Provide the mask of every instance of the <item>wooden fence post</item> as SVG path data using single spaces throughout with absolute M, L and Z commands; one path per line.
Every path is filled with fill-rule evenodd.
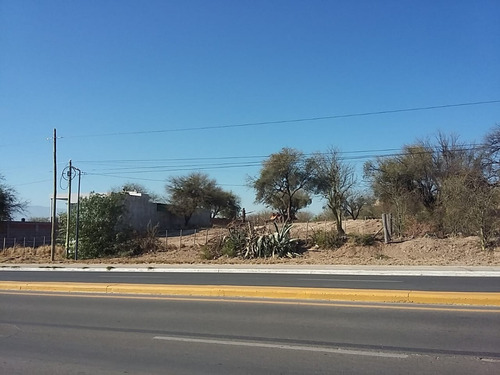
M 179 249 L 183 248 L 182 247 L 182 229 L 180 229 L 179 242 Z
M 390 215 L 386 214 L 382 214 L 382 218 L 384 237 L 384 243 L 388 244 L 389 243 L 391 242 L 392 229 L 391 228 L 391 220 Z
M 393 232 L 393 217 L 391 212 L 388 216 L 388 220 L 389 234 L 392 240 Z

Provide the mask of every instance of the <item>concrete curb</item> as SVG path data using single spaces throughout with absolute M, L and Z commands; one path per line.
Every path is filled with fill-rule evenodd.
M 0 281 L 0 290 L 13 291 L 32 291 L 82 293 L 127 294 L 158 295 L 167 296 L 167 295 L 199 297 L 228 297 L 251 298 L 266 298 L 304 300 L 337 301 L 376 302 L 401 303 L 440 304 L 452 304 L 490 306 L 500 306 L 500 292 L 432 292 L 422 291 L 347 289 L 323 288 L 272 287 L 234 286 L 202 285 L 164 285 L 86 283 L 26 282 Z
M 246 265 L 165 265 L 156 264 L 144 265 L 127 265 L 111 264 L 103 265 L 83 264 L 79 265 L 41 264 L 37 265 L 33 264 L 25 265 L 4 264 L 0 266 L 0 271 L 27 271 L 88 272 L 127 272 L 178 273 L 201 273 L 280 274 L 341 275 L 380 276 L 421 276 L 466 277 L 500 277 L 500 267 L 496 266 L 490 267 L 482 267 L 450 266 L 446 267 L 424 266 L 322 266 L 308 265 L 304 266 L 282 265 L 257 265 L 250 267 Z

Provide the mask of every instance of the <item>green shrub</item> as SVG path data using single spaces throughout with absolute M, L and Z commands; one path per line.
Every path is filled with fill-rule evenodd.
M 124 195 L 120 193 L 112 193 L 108 195 L 91 193 L 89 197 L 82 198 L 80 205 L 80 222 L 78 255 L 80 259 L 98 258 L 105 257 L 116 256 L 124 252 L 130 251 L 127 244 L 131 240 L 133 232 L 122 220 L 125 212 L 124 201 Z M 63 244 L 66 232 L 66 214 L 61 214 L 59 221 L 59 241 Z M 76 210 L 72 210 L 72 223 L 75 223 L 76 217 Z M 70 238 L 75 238 L 74 227 L 73 224 L 70 233 Z

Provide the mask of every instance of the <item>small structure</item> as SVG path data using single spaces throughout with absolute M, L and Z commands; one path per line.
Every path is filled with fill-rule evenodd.
M 125 203 L 125 213 L 124 222 L 128 224 L 134 229 L 141 232 L 146 231 L 148 227 L 153 227 L 158 226 L 158 231 L 163 231 L 173 229 L 180 229 L 184 228 L 184 218 L 172 213 L 167 204 L 152 202 L 148 194 L 135 192 L 126 192 Z M 209 210 L 197 210 L 192 216 L 189 222 L 189 226 L 194 227 L 209 227 L 211 223 Z

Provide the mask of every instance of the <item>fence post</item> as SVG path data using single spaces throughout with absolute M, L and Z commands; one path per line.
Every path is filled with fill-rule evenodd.
M 183 248 L 182 247 L 182 229 L 180 229 L 179 242 L 179 249 Z
M 392 239 L 393 233 L 393 220 L 392 213 L 390 213 L 389 216 L 389 230 L 390 236 Z
M 43 236 L 43 246 L 47 245 L 46 244 L 46 238 L 47 237 Z
M 6 239 L 4 236 L 3 243 L 3 250 L 5 250 L 6 244 Z
M 205 245 L 207 245 L 208 241 L 208 235 L 209 229 L 206 230 L 205 241 Z
M 307 221 L 306 226 L 306 230 L 305 241 L 307 245 L 308 239 L 308 235 L 309 221 Z
M 168 230 L 166 230 L 165 233 L 165 251 L 168 251 Z
M 384 214 L 382 214 L 382 219 L 384 235 L 384 243 L 387 244 L 391 242 L 391 232 L 392 232 L 390 228 L 390 215 Z
M 16 245 L 16 238 L 14 238 L 13 243 L 13 247 L 17 246 Z
M 198 230 L 194 229 L 193 244 L 194 245 L 196 245 L 196 235 L 197 231 Z
M 36 243 L 36 237 L 34 237 L 33 240 L 33 249 L 35 249 Z

